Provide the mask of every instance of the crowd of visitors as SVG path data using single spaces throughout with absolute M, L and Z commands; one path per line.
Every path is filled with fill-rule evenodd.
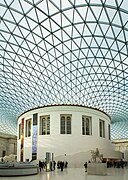
M 67 168 L 68 162 L 66 161 L 58 161 L 57 164 L 57 169 L 60 169 L 62 172 L 64 168 Z M 41 162 L 43 161 L 39 161 L 39 171 L 41 172 L 43 170 L 47 170 L 47 165 L 46 161 Z M 54 171 L 56 167 L 56 162 L 54 161 L 50 161 L 49 163 L 50 167 L 50 171 Z
M 112 168 L 110 167 L 119 168 L 125 168 L 123 167 L 127 166 L 127 162 L 126 162 L 121 159 L 122 160 L 116 160 L 118 161 L 114 160 L 116 161 L 112 160 L 108 160 L 107 163 L 107 168 Z
M 123 161 L 122 159 L 120 160 L 110 160 L 104 161 L 106 160 L 102 161 L 102 163 L 106 163 L 107 164 L 107 168 L 112 168 L 110 167 L 119 168 L 123 168 L 128 165 L 126 161 Z M 87 167 L 88 163 L 92 163 L 90 161 L 87 163 L 86 161 L 84 164 L 85 172 L 87 172 Z
M 68 162 L 67 161 L 63 162 L 65 161 L 58 161 L 57 163 L 57 167 L 59 170 L 60 168 L 62 172 L 64 168 L 67 168 Z

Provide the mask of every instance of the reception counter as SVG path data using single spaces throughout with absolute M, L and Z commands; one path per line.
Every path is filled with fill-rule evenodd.
M 17 164 L 15 165 L 16 164 L 9 166 L 11 165 L 5 164 L 0 164 L 0 177 L 4 177 L 19 176 L 23 176 L 34 175 L 38 174 L 38 166 L 34 165 Z

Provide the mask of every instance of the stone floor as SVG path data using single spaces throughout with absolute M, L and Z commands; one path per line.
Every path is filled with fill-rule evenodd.
M 59 171 L 61 170 L 56 169 L 56 170 L 51 172 L 47 172 L 43 171 L 37 175 L 30 176 L 16 177 L 0 177 L 0 180 L 128 180 L 128 169 L 126 168 L 123 169 L 119 168 L 108 168 L 107 171 L 107 176 L 89 175 L 84 171 L 84 168 L 67 168 L 66 170 L 65 168 L 63 172 Z

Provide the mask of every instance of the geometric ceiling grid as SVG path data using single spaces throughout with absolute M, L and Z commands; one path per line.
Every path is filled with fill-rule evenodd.
M 128 7 L 128 0 L 64 0 L 1 0 L 0 5 L 0 131 L 5 131 L 9 133 L 16 134 L 16 119 L 21 113 L 29 109 L 39 106 L 54 104 L 78 104 L 96 108 L 105 112 L 111 117 L 112 123 L 128 122 Z

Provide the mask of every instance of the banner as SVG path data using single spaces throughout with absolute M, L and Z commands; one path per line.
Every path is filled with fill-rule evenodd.
M 37 121 L 38 117 L 38 116 L 37 112 L 36 114 L 33 114 L 33 129 L 32 133 L 33 131 L 32 136 L 32 160 L 36 160 L 37 158 L 37 143 L 38 129 Z
M 20 161 L 23 162 L 24 148 L 24 117 L 21 121 L 21 150 L 20 157 Z

